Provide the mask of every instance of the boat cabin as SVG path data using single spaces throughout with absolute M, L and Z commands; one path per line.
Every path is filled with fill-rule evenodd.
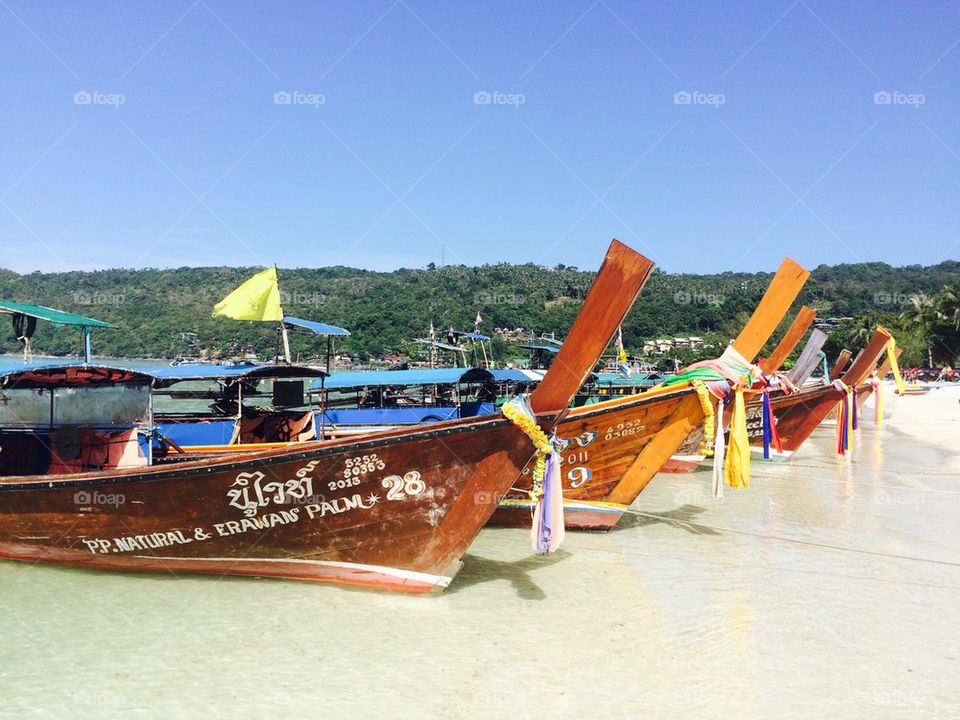
M 218 365 L 197 363 L 144 368 L 152 378 L 154 410 L 153 445 L 159 455 L 170 458 L 185 454 L 184 449 L 227 452 L 250 444 L 267 445 L 313 440 L 317 438 L 316 415 L 319 409 L 307 389 L 310 383 L 327 375 L 322 369 L 293 365 L 256 365 L 252 364 Z
M 149 446 L 140 443 L 140 432 L 150 424 L 152 378 L 135 370 L 87 364 L 79 361 L 71 363 L 39 363 L 10 366 L 0 369 L 0 476 L 63 474 L 145 466 L 149 463 Z
M 404 370 L 338 373 L 313 383 L 310 390 L 323 408 L 319 418 L 326 436 L 345 427 L 369 427 L 407 425 L 484 415 L 496 412 L 503 403 L 519 393 L 529 392 L 543 377 L 543 372 L 514 370 L 489 370 L 481 368 L 421 368 Z

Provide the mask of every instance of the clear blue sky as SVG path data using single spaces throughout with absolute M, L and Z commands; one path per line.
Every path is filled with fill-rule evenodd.
M 666 271 L 770 270 L 787 253 L 806 265 L 877 260 L 899 265 L 960 258 L 960 4 L 953 2 L 626 2 L 622 0 L 470 3 L 385 0 L 357 3 L 180 0 L 152 3 L 0 0 L 0 249 L 0 265 L 19 271 L 220 264 L 349 265 L 381 270 L 439 263 L 443 245 L 447 263 L 533 262 L 595 268 L 608 239 L 615 236 L 653 257 Z M 297 93 L 287 105 L 274 99 L 282 92 Z

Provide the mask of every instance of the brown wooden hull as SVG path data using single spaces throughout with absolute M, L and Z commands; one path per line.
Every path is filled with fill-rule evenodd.
M 611 400 L 572 410 L 557 428 L 557 436 L 565 445 L 561 457 L 561 472 L 564 500 L 565 525 L 568 529 L 607 530 L 615 525 L 623 513 L 679 444 L 675 427 L 683 423 L 683 438 L 689 433 L 689 423 L 703 421 L 698 398 L 690 388 Z M 530 495 L 532 463 L 525 468 L 510 492 L 498 499 L 500 504 L 490 521 L 490 525 L 530 527 L 532 510 Z M 622 488 L 622 482 L 630 476 L 635 490 Z
M 52 563 L 99 569 L 253 575 L 335 582 L 352 586 L 420 593 L 446 586 L 458 568 L 461 556 L 494 510 L 484 498 L 504 494 L 533 454 L 529 439 L 500 416 L 467 423 L 442 423 L 414 433 L 389 433 L 355 442 L 320 443 L 217 461 L 200 461 L 139 471 L 54 477 L 28 477 L 0 483 L 0 557 L 39 563 Z
M 105 569 L 259 575 L 316 580 L 370 588 L 422 592 L 446 586 L 459 567 L 461 556 L 497 507 L 489 498 L 502 497 L 534 455 L 530 437 L 501 415 L 388 431 L 358 440 L 345 439 L 163 466 L 71 475 L 0 477 L 0 558 Z M 564 345 L 528 402 L 542 431 L 550 433 L 586 379 L 652 270 L 651 262 L 614 239 Z M 43 382 L 47 371 L 37 370 L 30 382 Z
M 773 413 L 783 452 L 788 455 L 794 453 L 840 401 L 840 395 L 832 385 L 805 389 L 793 395 L 771 393 L 771 409 Z M 762 401 L 756 400 L 747 404 L 747 427 L 750 444 L 755 450 L 763 450 Z M 775 449 L 771 444 L 771 454 L 776 454 Z

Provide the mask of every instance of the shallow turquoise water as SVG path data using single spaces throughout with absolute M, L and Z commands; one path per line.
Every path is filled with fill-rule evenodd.
M 523 531 L 486 530 L 471 548 L 464 568 L 445 595 L 404 598 L 287 581 L 109 574 L 0 562 L 0 718 L 190 718 L 339 717 L 377 714 L 387 717 L 675 718 L 935 718 L 960 716 L 956 679 L 960 654 L 960 530 L 960 389 L 945 388 L 919 398 L 887 398 L 890 416 L 884 429 L 875 428 L 868 409 L 852 460 L 832 456 L 833 430 L 823 427 L 789 463 L 755 464 L 752 487 L 717 500 L 709 496 L 709 472 L 656 478 L 620 528 L 606 535 L 569 533 L 562 552 L 549 558 L 532 557 Z

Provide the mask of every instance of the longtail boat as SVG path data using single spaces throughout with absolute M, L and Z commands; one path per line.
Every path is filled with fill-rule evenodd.
M 758 364 L 764 373 L 771 374 L 778 371 L 805 334 L 816 318 L 817 312 L 804 304 L 798 312 L 785 334 L 769 357 L 761 360 Z
M 689 436 L 700 427 L 705 415 L 699 394 L 691 385 L 653 388 L 639 395 L 620 397 L 570 411 L 557 428 L 557 442 L 562 459 L 562 476 L 565 521 L 568 529 L 606 530 L 615 526 L 627 508 Z M 803 287 L 809 273 L 788 257 L 771 282 L 756 311 L 733 343 L 733 347 L 746 358 L 753 358 L 761 350 Z M 490 522 L 494 525 L 529 527 L 532 515 L 531 487 L 532 467 L 528 466 L 516 484 L 503 496 L 492 496 L 489 501 L 500 504 Z
M 770 454 L 787 457 L 791 456 L 838 405 L 846 401 L 847 391 L 838 389 L 837 385 L 832 384 L 803 389 L 795 393 L 779 393 L 769 398 L 780 443 L 780 450 L 767 449 Z M 848 388 L 852 398 L 853 391 L 865 391 L 869 385 L 864 385 L 876 368 L 881 356 L 886 352 L 891 335 L 885 328 L 878 327 L 867 345 L 839 380 L 842 388 Z M 747 411 L 748 433 L 751 445 L 758 449 L 763 447 L 763 431 L 761 427 L 762 403 L 758 398 L 749 403 Z
M 787 331 L 770 357 L 760 363 L 766 363 L 764 371 L 772 374 L 777 371 L 796 346 L 816 317 L 816 312 L 804 305 L 798 312 Z M 702 426 L 691 432 L 675 454 L 661 468 L 661 472 L 674 473 L 688 473 L 697 469 L 707 457 L 703 452 L 705 437 Z M 813 353 L 818 352 L 822 342 Z M 756 312 L 761 312 L 759 306 Z
M 296 446 L 165 466 L 116 467 L 88 473 L 6 475 L 0 478 L 0 558 L 105 570 L 274 576 L 404 592 L 424 592 L 445 587 L 459 568 L 462 555 L 495 509 L 482 499 L 506 492 L 535 452 L 527 433 L 501 414 L 425 425 L 349 440 L 308 443 Z M 532 416 L 548 432 L 562 416 L 632 304 L 654 264 L 614 240 L 565 344 L 547 375 L 528 399 Z M 83 364 L 78 367 L 36 367 L 5 375 L 3 391 L 24 390 L 48 397 L 53 409 L 58 395 L 75 393 L 77 388 L 110 390 L 121 397 L 141 398 L 149 378 L 135 372 Z M 50 433 L 61 429 L 51 408 L 50 425 L 19 429 L 34 442 L 51 442 Z

